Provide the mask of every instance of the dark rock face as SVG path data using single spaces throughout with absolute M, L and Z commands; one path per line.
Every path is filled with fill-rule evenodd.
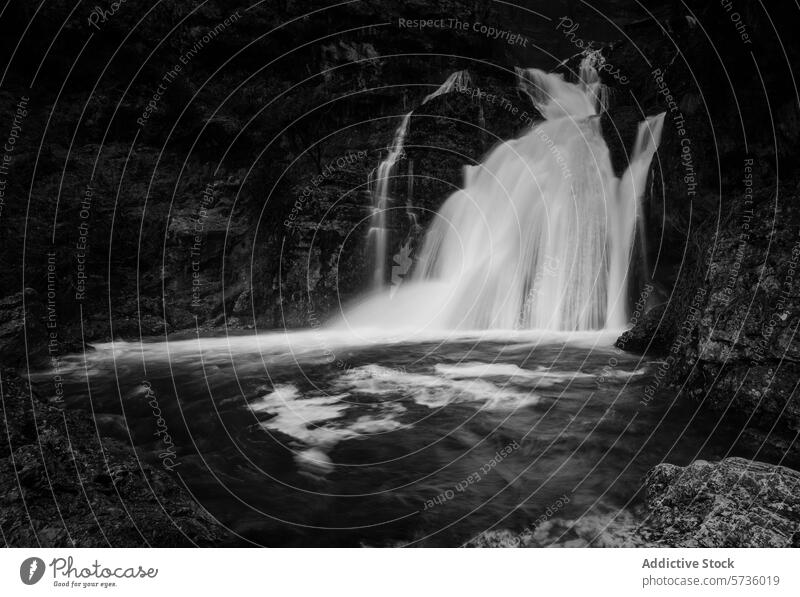
M 796 392 L 800 347 L 796 335 L 799 320 L 800 277 L 796 274 L 800 263 L 800 213 L 794 200 L 798 193 L 796 189 L 787 189 L 776 198 L 759 191 L 738 209 L 729 214 L 716 229 L 702 228 L 693 241 L 692 270 L 678 280 L 671 304 L 649 313 L 616 343 L 621 349 L 665 355 L 668 359 L 664 383 L 682 384 L 686 391 L 716 412 L 729 414 L 745 428 L 744 441 L 763 457 L 797 465 L 800 460 L 800 447 L 796 441 L 800 430 L 800 399 Z
M 0 299 L 0 361 L 9 365 L 21 366 L 25 364 L 26 354 L 24 348 L 26 344 L 26 328 L 32 335 L 37 336 L 33 343 L 33 349 L 41 349 L 42 341 L 43 316 L 40 307 L 38 294 L 32 289 L 26 289 L 26 291 L 13 294 Z M 35 357 L 30 350 L 28 358 Z
M 766 453 L 773 457 L 785 454 L 787 461 L 796 464 L 800 461 L 800 446 L 796 443 L 800 429 L 800 398 L 796 391 L 800 370 L 800 344 L 796 335 L 800 319 L 800 277 L 797 273 L 800 262 L 800 211 L 797 207 L 798 190 L 787 190 L 777 202 L 768 194 L 754 205 L 752 219 L 746 208 L 733 214 L 721 234 L 716 237 L 716 246 L 709 243 L 705 246 L 708 265 L 706 282 L 701 288 L 707 292 L 707 299 L 692 327 L 692 339 L 683 354 L 681 374 L 685 376 L 694 395 L 707 400 L 710 407 L 720 411 L 729 408 L 740 416 L 752 433 L 754 441 L 766 444 Z
M 519 533 L 504 530 L 487 532 L 469 542 L 468 547 L 788 547 L 800 547 L 800 473 L 788 468 L 737 458 L 728 458 L 716 464 L 697 460 L 685 468 L 663 463 L 651 470 L 646 480 L 646 503 L 633 514 L 625 512 L 610 512 L 605 515 L 589 514 L 577 520 L 554 518 Z
M 662 463 L 649 472 L 647 480 L 647 514 L 640 532 L 648 541 L 658 545 L 677 547 L 800 547 L 800 473 L 787 468 L 738 458 L 729 458 L 715 464 L 697 460 L 686 468 Z
M 673 338 L 668 328 L 662 322 L 667 310 L 667 306 L 662 304 L 645 312 L 632 328 L 624 332 L 615 342 L 615 346 L 620 349 L 642 354 L 662 356 L 668 353 Z
M 7 547 L 123 547 L 220 545 L 231 539 L 231 535 L 210 517 L 179 485 L 171 474 L 139 461 L 133 449 L 119 441 L 99 437 L 96 425 L 89 414 L 79 411 L 66 411 L 56 403 L 48 403 L 32 392 L 28 384 L 11 372 L 4 371 L 1 378 L 4 416 L 0 420 L 0 478 L 4 479 L 0 493 L 0 527 Z

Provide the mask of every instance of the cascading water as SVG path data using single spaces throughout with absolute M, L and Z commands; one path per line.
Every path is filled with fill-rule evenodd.
M 586 330 L 624 327 L 627 319 L 628 283 L 639 205 L 652 158 L 660 140 L 664 114 L 650 117 L 640 124 L 628 168 L 620 180 L 614 174 L 607 145 L 602 137 L 599 114 L 606 108 L 607 96 L 596 69 L 600 53 L 588 53 L 581 64 L 578 83 L 565 82 L 563 76 L 534 69 L 518 70 L 520 83 L 545 119 L 521 137 L 495 147 L 482 164 L 466 168 L 464 187 L 449 197 L 429 227 L 419 259 L 410 282 L 392 297 L 374 297 L 347 315 L 348 324 L 358 326 L 384 326 L 388 320 L 413 328 Z
M 404 154 L 404 144 L 413 111 L 404 115 L 396 131 L 387 156 L 371 174 L 369 184 L 373 201 L 372 215 L 368 235 L 368 244 L 372 249 L 374 257 L 374 266 L 373 285 L 375 289 L 382 289 L 386 283 L 386 268 L 388 235 L 386 219 L 386 212 L 390 198 L 390 186 L 392 174 L 397 163 Z M 470 80 L 468 72 L 463 70 L 452 73 L 439 88 L 424 98 L 420 105 L 423 105 L 434 98 L 450 92 L 455 89 L 469 86 Z

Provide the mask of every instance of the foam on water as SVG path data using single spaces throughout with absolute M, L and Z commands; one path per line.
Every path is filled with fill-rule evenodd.
M 468 343 L 497 342 L 506 345 L 500 350 L 531 349 L 549 345 L 565 345 L 590 349 L 610 347 L 623 330 L 598 330 L 575 332 L 544 330 L 452 330 L 422 327 L 415 329 L 402 328 L 386 329 L 374 326 L 358 325 L 350 328 L 350 322 L 339 321 L 334 325 L 319 329 L 208 337 L 136 341 L 118 340 L 94 344 L 94 350 L 66 355 L 60 358 L 58 374 L 65 378 L 81 379 L 112 374 L 122 375 L 125 368 L 164 364 L 204 370 L 205 375 L 212 375 L 217 367 L 227 367 L 235 362 L 238 371 L 255 373 L 267 371 L 272 366 L 281 366 L 301 363 L 316 364 L 330 363 L 332 354 L 339 354 L 347 350 L 386 346 L 409 345 L 428 342 L 445 343 Z M 46 379 L 53 371 L 48 370 L 29 374 L 32 380 Z
M 480 379 L 463 380 L 434 375 L 408 372 L 372 365 L 354 369 L 342 376 L 337 387 L 346 388 L 353 394 L 394 395 L 412 400 L 417 404 L 431 408 L 439 408 L 452 404 L 463 404 L 470 403 L 487 410 L 512 410 L 535 404 L 539 397 L 529 391 L 521 391 Z
M 322 446 L 332 445 L 351 435 L 346 429 L 339 429 L 320 424 L 342 417 L 348 405 L 341 401 L 344 396 L 328 396 L 302 397 L 295 386 L 289 384 L 276 387 L 273 391 L 250 404 L 251 410 L 256 413 L 269 413 L 273 417 L 260 424 L 265 428 L 278 430 L 309 445 Z
M 453 404 L 470 404 L 481 410 L 512 411 L 536 404 L 539 397 L 531 391 L 517 389 L 482 379 L 455 379 L 445 376 L 415 373 L 374 365 L 349 369 L 330 384 L 336 393 L 328 395 L 318 391 L 304 395 L 294 384 L 278 385 L 249 404 L 251 411 L 258 416 L 269 415 L 268 419 L 260 422 L 261 427 L 290 436 L 297 443 L 292 445 L 298 465 L 312 472 L 331 471 L 334 465 L 329 456 L 330 450 L 341 442 L 381 433 L 388 433 L 413 425 L 397 420 L 408 411 L 402 402 L 407 401 L 432 409 L 440 408 Z M 524 371 L 512 365 L 515 371 Z
M 315 473 L 328 472 L 334 468 L 334 464 L 327 453 L 340 442 L 392 431 L 403 427 L 395 418 L 406 410 L 399 404 L 377 402 L 364 406 L 348 402 L 349 394 L 326 395 L 318 392 L 311 395 L 304 395 L 292 384 L 277 385 L 272 391 L 249 403 L 251 411 L 259 415 L 267 414 L 271 417 L 259 424 L 266 430 L 276 431 L 289 436 L 298 443 L 292 444 L 295 460 L 300 468 Z M 371 411 L 355 418 L 347 416 L 348 412 L 357 408 Z
M 498 377 L 511 380 L 518 379 L 537 379 L 541 376 L 534 371 L 523 369 L 516 365 L 508 363 L 490 363 L 474 362 L 455 365 L 436 364 L 435 370 L 443 375 L 454 379 Z

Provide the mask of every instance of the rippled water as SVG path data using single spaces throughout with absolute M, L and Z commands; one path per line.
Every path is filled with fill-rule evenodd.
M 638 498 L 645 471 L 663 460 L 679 464 L 723 455 L 731 444 L 731 434 L 695 413 L 696 404 L 676 401 L 673 393 L 662 389 L 646 404 L 641 401 L 656 364 L 613 349 L 610 334 L 487 333 L 410 341 L 307 330 L 297 333 L 99 345 L 95 352 L 67 357 L 62 364 L 68 406 L 92 408 L 102 434 L 134 442 L 144 459 L 158 466 L 174 444 L 174 470 L 198 500 L 243 540 L 266 545 L 328 546 L 385 545 L 458 545 L 489 528 L 522 529 L 548 510 L 566 520 L 630 507 Z

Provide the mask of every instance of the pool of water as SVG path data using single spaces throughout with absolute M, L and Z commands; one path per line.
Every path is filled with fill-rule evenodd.
M 84 355 L 67 356 L 62 363 L 66 406 L 91 409 L 102 434 L 133 443 L 145 461 L 172 469 L 200 503 L 246 544 L 277 546 L 327 546 L 392 545 L 457 546 L 487 529 L 523 529 L 545 513 L 565 519 L 629 510 L 640 498 L 645 472 L 662 460 L 683 465 L 697 458 L 713 459 L 725 455 L 733 442 L 733 431 L 698 413 L 696 403 L 677 399 L 674 391 L 658 387 L 649 401 L 644 397 L 658 363 L 613 349 L 613 334 L 491 333 L 405 340 L 313 331 L 105 344 Z

